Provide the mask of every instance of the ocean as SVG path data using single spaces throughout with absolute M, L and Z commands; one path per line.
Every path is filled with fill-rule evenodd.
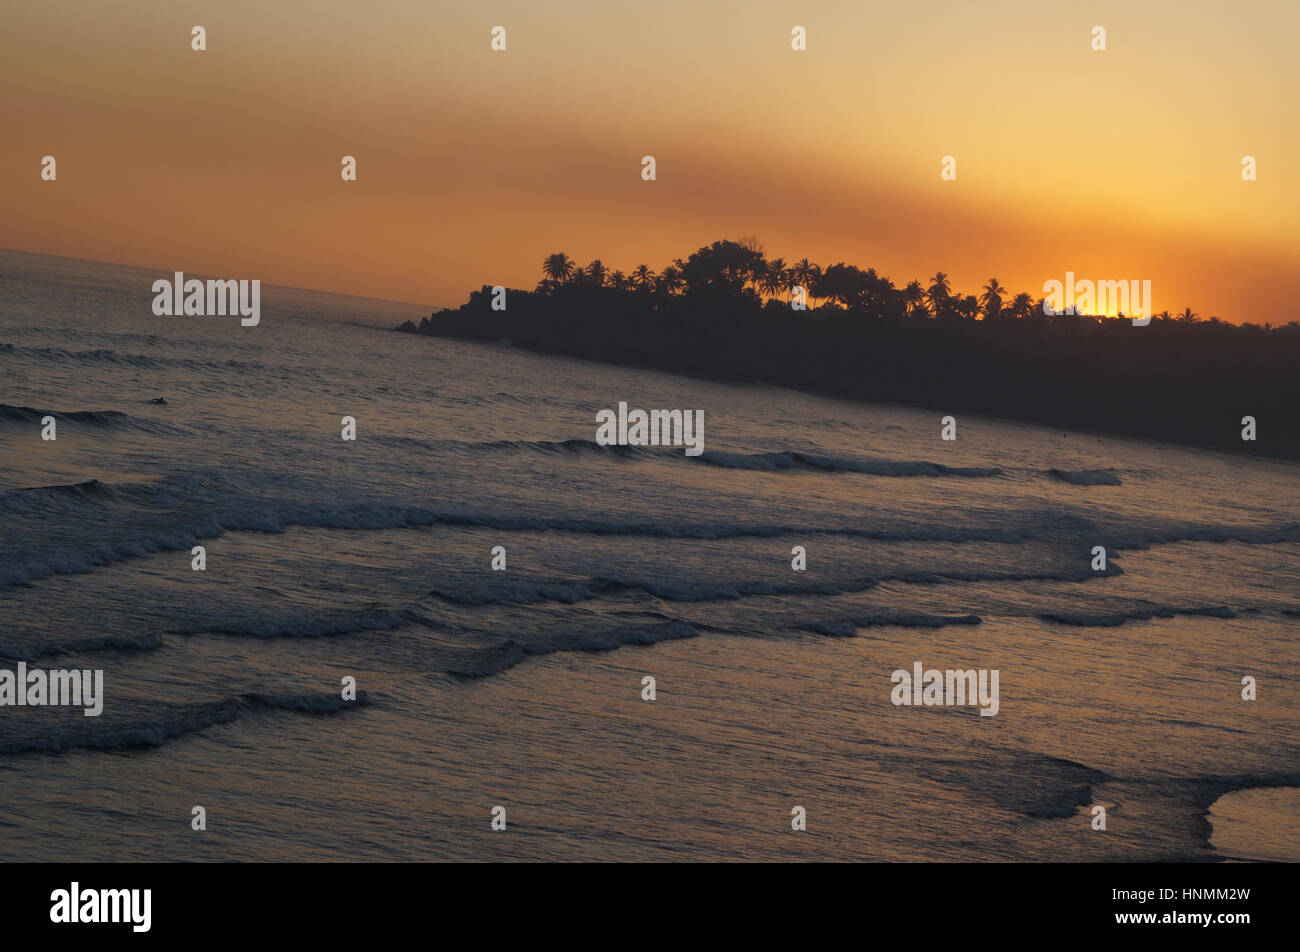
M 0 859 L 17 860 L 904 860 L 909 861 L 1300 860 L 1300 469 L 1298 465 L 957 415 L 957 440 L 941 440 L 941 412 L 835 401 L 771 387 L 727 385 L 389 330 L 428 308 L 264 286 L 257 327 L 233 317 L 154 316 L 151 283 L 172 273 L 0 251 L 0 668 L 103 670 L 103 714 L 90 718 L 76 707 L 0 706 Z M 619 406 L 703 410 L 705 451 L 597 444 L 597 413 Z M 999 672 L 999 706 L 894 704 L 892 673 L 922 667 Z

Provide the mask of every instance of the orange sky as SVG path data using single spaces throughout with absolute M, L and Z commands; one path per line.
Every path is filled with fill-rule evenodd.
M 1277 324 L 1300 316 L 1287 306 L 1300 296 L 1300 120 L 1300 70 L 1292 47 L 1300 31 L 1300 3 L 1289 0 L 1004 1 L 895 3 L 689 0 L 648 3 L 222 0 L 218 2 L 68 1 L 0 7 L 0 246 L 438 305 L 456 305 L 481 284 L 533 285 L 545 254 L 559 250 L 629 271 L 642 261 L 656 268 L 717 238 L 758 235 L 770 255 L 873 266 L 900 284 L 944 269 L 960 291 L 977 292 L 989 276 L 1038 296 L 1048 278 L 1151 279 L 1154 307 Z M 357 156 L 359 181 L 340 181 L 340 157 Z M 640 180 L 641 155 L 657 157 L 658 181 Z M 1241 156 L 1257 157 L 1259 181 L 1241 181 Z M 58 181 L 40 181 L 40 158 L 55 155 Z M 957 181 L 940 181 L 941 156 L 957 157 Z M 808 51 L 789 49 L 794 24 L 808 28 Z M 507 52 L 491 52 L 489 30 L 507 27 Z M 194 24 L 207 28 L 208 51 L 189 49 Z M 1107 51 L 1090 50 L 1090 29 L 1107 27 Z

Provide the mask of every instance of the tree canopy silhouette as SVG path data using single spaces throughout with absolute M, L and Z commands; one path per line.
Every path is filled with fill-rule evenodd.
M 944 272 L 899 287 L 875 271 L 839 261 L 824 268 L 804 258 L 787 265 L 782 258 L 767 260 L 757 239 L 715 241 L 655 272 L 643 263 L 626 276 L 595 259 L 584 269 L 562 253 L 547 255 L 535 290 L 508 290 L 505 310 L 494 310 L 491 287 L 472 292 L 466 304 L 397 329 L 416 333 L 511 344 L 536 351 L 676 372 L 717 380 L 778 384 L 832 396 L 987 415 L 1300 460 L 1300 323 L 1231 325 L 1214 317 L 1204 321 L 1189 307 L 1176 317 L 1162 311 L 1143 327 L 1122 316 L 1044 313 L 1042 297 L 1012 292 L 991 276 L 979 295 L 957 293 Z M 1257 419 L 1257 441 L 1241 441 L 1242 417 Z M 807 309 L 794 309 L 798 287 L 806 289 Z

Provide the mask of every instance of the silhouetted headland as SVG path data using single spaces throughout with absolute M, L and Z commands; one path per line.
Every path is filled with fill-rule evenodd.
M 628 275 L 608 271 L 598 259 L 582 269 L 561 253 L 548 256 L 536 290 L 506 290 L 503 309 L 488 285 L 470 294 L 467 304 L 400 327 L 399 331 L 508 344 L 538 352 L 666 371 L 726 382 L 773 384 L 838 398 L 915 406 L 957 415 L 974 414 L 1285 459 L 1300 459 L 1300 322 L 1277 327 L 1203 320 L 1189 309 L 1176 316 L 1159 312 L 1143 327 L 1124 317 L 1044 313 L 1043 301 L 1023 293 L 1013 296 L 993 278 L 979 296 L 954 293 L 945 274 L 899 288 L 876 272 L 841 263 L 822 269 L 804 259 L 794 264 L 765 259 L 757 241 L 717 241 L 656 273 L 643 265 Z M 1256 419 L 1256 440 L 1242 440 L 1243 416 Z M 791 308 L 800 287 L 807 290 L 807 310 Z

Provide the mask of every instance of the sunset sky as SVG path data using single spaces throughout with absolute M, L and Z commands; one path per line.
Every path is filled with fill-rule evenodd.
M 769 255 L 873 266 L 900 285 L 945 270 L 959 291 L 977 292 L 990 276 L 1038 296 L 1049 278 L 1151 279 L 1154 307 L 1277 324 L 1300 317 L 1291 304 L 1300 297 L 1300 65 L 1300 4 L 1293 0 L 879 2 L 807 0 L 604 2 L 442 2 L 438 0 L 161 2 L 77 0 L 0 7 L 0 247 L 454 307 L 481 284 L 532 287 L 553 250 L 628 271 L 643 261 L 655 269 L 717 238 L 758 235 Z M 358 182 L 340 181 L 340 158 L 357 156 Z M 508 51 L 490 51 L 490 28 L 507 27 Z M 659 180 L 642 182 L 640 157 L 655 155 Z M 1258 182 L 1241 181 L 1242 156 L 1257 157 Z M 808 51 L 791 51 L 791 27 L 807 27 Z M 190 50 L 190 28 L 206 27 L 208 51 Z M 41 182 L 40 160 L 55 155 L 58 181 Z M 957 157 L 957 181 L 940 180 L 943 155 Z M 1090 30 L 1105 26 L 1108 50 L 1092 52 Z

